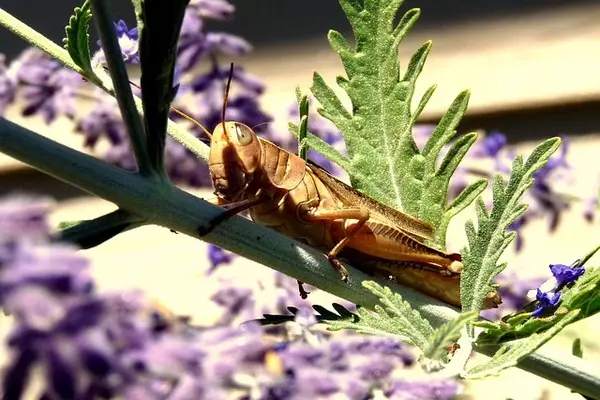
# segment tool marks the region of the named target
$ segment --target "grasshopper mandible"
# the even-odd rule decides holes
[[[211,139],[209,168],[217,198],[211,202],[226,209],[207,229],[199,230],[200,235],[206,234],[218,224],[231,216],[246,210],[254,222],[274,229],[287,236],[315,247],[326,253],[331,264],[341,275],[343,282],[348,280],[348,272],[338,259],[349,259],[352,265],[374,274],[382,274],[386,277],[411,287],[454,306],[460,307],[460,273],[463,267],[460,254],[444,252],[425,244],[425,240],[433,238],[434,231],[431,225],[387,206],[361,193],[337,179],[315,164],[285,150],[267,140],[258,137],[252,129],[245,124],[225,120],[225,110],[231,77],[230,73],[224,100],[222,121],[211,134],[202,126]],[[487,307],[498,306],[500,299],[494,294],[487,303]],[[307,296],[299,282],[301,296]]]

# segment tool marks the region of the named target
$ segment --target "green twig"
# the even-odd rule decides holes
[[[136,109],[128,77],[112,19],[109,15],[105,0],[92,0],[92,7],[95,21],[99,34],[109,70],[114,85],[116,97],[123,120],[130,138],[133,151],[136,159],[139,172],[142,176],[148,176],[155,175],[161,176],[165,175],[163,165],[153,165],[148,153],[145,134],[140,116]]]

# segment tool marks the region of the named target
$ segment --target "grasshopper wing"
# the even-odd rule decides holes
[[[334,177],[322,168],[311,161],[307,161],[307,165],[310,169],[321,181],[325,183],[331,192],[344,201],[348,205],[363,206],[376,213],[394,225],[395,227],[418,240],[431,239],[434,237],[434,229],[430,224],[396,210],[377,201],[368,196],[361,193],[355,189]]]

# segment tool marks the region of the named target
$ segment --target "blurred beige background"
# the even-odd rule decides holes
[[[499,121],[539,110],[548,109],[547,120],[554,118],[553,107],[571,106],[571,113],[562,117],[565,124],[578,119],[577,105],[597,104],[600,97],[600,3],[556,12],[546,11],[513,18],[481,21],[435,29],[409,36],[399,50],[405,66],[409,55],[426,40],[433,39],[434,46],[420,81],[417,97],[430,85],[437,82],[438,88],[423,116],[428,121],[438,119],[459,91],[469,88],[472,92],[469,117],[492,115]],[[101,286],[106,289],[143,288],[179,314],[192,315],[197,322],[209,322],[218,315],[218,309],[207,301],[219,278],[234,277],[253,282],[272,274],[268,268],[238,258],[232,267],[225,267],[218,277],[206,278],[206,244],[158,227],[145,227],[123,234],[99,247],[85,252],[93,259],[95,274]],[[299,83],[306,92],[314,70],[318,70],[332,84],[336,75],[343,72],[338,59],[328,48],[325,40],[275,48],[259,48],[242,64],[251,72],[260,76],[269,86],[262,106],[278,118],[278,124],[285,126],[287,107],[294,99],[294,87]],[[571,210],[564,215],[558,233],[548,235],[547,220],[534,221],[524,230],[526,245],[522,253],[505,255],[511,269],[523,271],[524,275],[546,275],[549,263],[570,263],[600,243],[600,230],[597,223],[584,222],[581,204],[574,204]],[[52,217],[53,222],[93,218],[115,208],[100,199],[78,196],[13,160],[0,155],[0,178],[2,191],[27,187],[61,198]],[[476,398],[497,399],[580,399],[563,388],[513,368],[495,379],[469,383],[469,392]],[[595,127],[570,138],[572,142],[568,159],[576,174],[576,181],[563,184],[562,191],[582,197],[591,195],[600,183],[600,131],[600,111]],[[556,348],[558,352],[569,352],[572,339],[581,336],[584,346],[584,355],[600,365],[600,354],[597,342],[599,319],[595,318],[570,327],[548,345]],[[69,123],[61,120],[49,127],[36,118],[24,120],[13,107],[8,117],[65,144],[81,150],[81,137],[73,134]],[[463,225],[467,214],[454,221],[449,234],[449,244],[457,251],[464,243]],[[535,143],[530,140],[518,142],[517,149],[527,155]],[[10,322],[4,316],[0,321],[0,331],[6,331]],[[210,191],[197,191],[199,196],[210,196]],[[600,255],[590,264],[600,265]]]

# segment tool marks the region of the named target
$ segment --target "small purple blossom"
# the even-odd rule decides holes
[[[206,274],[211,274],[217,268],[221,265],[230,263],[233,258],[232,254],[215,245],[209,244],[208,247],[208,257],[210,262],[210,266]]]
[[[207,19],[223,20],[226,19],[231,18],[235,9],[233,5],[227,1],[223,0],[190,0],[189,7],[202,18]]]
[[[83,83],[81,76],[77,73],[66,69],[58,62],[36,48],[29,48],[22,53],[17,60],[16,74],[19,90],[25,101],[26,105],[22,112],[25,117],[40,113],[47,124],[51,123],[59,116],[63,115],[73,119],[75,115],[75,102],[79,88]]]
[[[528,292],[540,286],[544,282],[545,278],[539,277],[524,279],[518,276],[515,272],[499,274],[495,279],[495,283],[499,285],[498,292],[502,299],[502,305],[494,309],[484,310],[479,314],[484,318],[492,320],[497,319],[503,314],[517,310],[525,306],[530,300],[528,297]]]
[[[12,70],[6,65],[5,55],[0,53],[0,115],[2,115],[7,107],[9,105],[13,103],[16,97],[17,81],[16,77]]]
[[[392,389],[387,393],[389,399],[416,400],[448,400],[456,398],[462,391],[461,387],[456,381],[448,380],[435,380],[437,381],[425,380],[420,382],[400,380],[397,380],[393,385]]]
[[[123,61],[127,64],[139,64],[140,61],[139,56],[139,37],[137,27],[129,29],[123,20],[119,20],[116,24],[114,22],[115,32],[122,53]],[[101,47],[101,42],[99,39],[97,42],[99,49],[93,56],[92,65],[98,65],[106,62],[106,58],[104,52]]]
[[[488,135],[482,140],[477,140],[469,152],[469,155],[475,158],[490,158],[495,159],[498,155],[502,149],[504,149],[507,143],[506,135],[495,131]]]
[[[559,303],[561,296],[561,292],[551,293],[553,292],[543,292],[539,289],[537,289],[536,298],[538,302],[534,311],[532,314],[533,317],[540,317],[546,312],[553,308]]]
[[[551,264],[549,267],[551,271],[557,282],[557,287],[563,287],[563,286],[574,282],[585,272],[585,268],[574,268],[571,266],[560,264]]]

